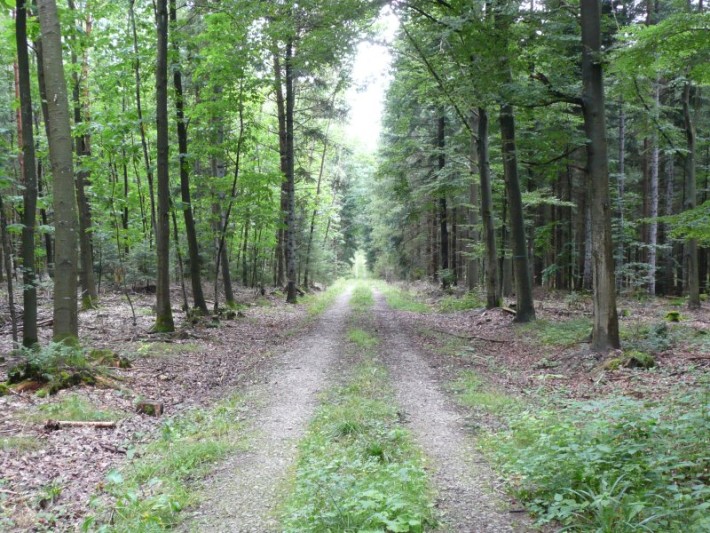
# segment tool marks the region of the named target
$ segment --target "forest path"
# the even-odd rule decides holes
[[[279,489],[297,455],[297,444],[304,433],[318,403],[317,394],[329,386],[342,346],[351,290],[348,290],[337,299],[305,337],[298,339],[287,351],[275,355],[272,363],[262,376],[254,377],[255,382],[244,390],[243,394],[252,410],[246,414],[249,437],[248,451],[231,456],[204,484],[206,488],[201,505],[183,527],[184,531],[244,533],[248,532],[263,533],[280,530],[274,511],[279,502]]]
[[[440,512],[441,532],[505,533],[531,530],[525,519],[526,515],[512,515],[507,509],[505,497],[494,490],[495,475],[475,447],[472,439],[466,432],[463,419],[441,388],[440,380],[400,323],[395,312],[390,309],[380,293],[376,292],[373,310],[381,344],[381,356],[389,371],[399,407],[415,440],[428,458],[428,471],[438,495],[436,504]]]

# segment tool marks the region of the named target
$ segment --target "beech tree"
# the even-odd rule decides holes
[[[52,168],[54,196],[54,216],[56,251],[55,256],[54,308],[53,335],[55,341],[75,342],[78,337],[77,268],[77,213],[74,182],[71,129],[69,115],[69,109],[62,54],[61,34],[56,4],[55,0],[37,0],[42,46],[42,65],[45,81],[47,100],[48,141]]]

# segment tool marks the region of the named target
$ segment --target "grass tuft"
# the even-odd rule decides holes
[[[424,313],[431,311],[430,307],[418,299],[417,296],[410,291],[387,283],[380,283],[378,288],[384,295],[388,305],[393,309],[397,310]]]
[[[240,432],[243,427],[235,420],[243,404],[242,400],[236,396],[220,402],[210,409],[196,409],[164,422],[158,440],[137,449],[129,449],[128,457],[134,459],[119,470],[112,470],[106,477],[105,490],[114,502],[113,509],[104,509],[86,518],[81,528],[85,531],[98,530],[108,532],[141,531],[162,531],[176,526],[180,521],[180,512],[187,506],[196,503],[196,492],[188,483],[209,470],[209,466],[237,448],[241,440]]]
[[[309,316],[316,317],[324,313],[326,309],[330,307],[338,296],[343,293],[347,286],[347,280],[339,279],[323,292],[319,293],[309,294],[300,300],[306,305]]]
[[[115,420],[121,417],[121,412],[100,409],[93,404],[88,400],[76,394],[71,394],[55,402],[49,403],[39,406],[37,411],[28,415],[28,420],[39,422],[49,419],[71,421],[106,421]]]

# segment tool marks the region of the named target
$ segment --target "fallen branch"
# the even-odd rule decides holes
[[[111,429],[116,427],[116,421],[64,421],[46,420],[44,427],[48,430],[57,430],[72,427],[91,427],[99,429]]]
[[[127,450],[116,446],[114,445],[100,442],[99,445],[102,448],[110,452],[125,455],[127,452]]]

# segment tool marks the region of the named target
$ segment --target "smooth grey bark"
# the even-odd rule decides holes
[[[207,306],[202,289],[201,276],[201,264],[190,191],[190,164],[188,160],[188,137],[184,109],[184,98],[181,72],[179,66],[179,56],[180,52],[177,39],[173,36],[173,53],[175,57],[173,64],[173,82],[175,93],[175,102],[177,126],[180,175],[180,184],[183,216],[185,224],[185,230],[188,249],[191,286],[194,306],[204,314],[208,313]],[[177,22],[176,0],[170,0],[169,12],[170,20],[174,27]]]
[[[160,332],[171,332],[175,329],[173,319],[170,298],[170,273],[169,264],[170,244],[169,221],[170,204],[169,173],[168,105],[167,79],[168,61],[168,15],[167,0],[157,0],[156,18],[157,32],[156,90],[157,172],[157,195],[156,234],[157,269],[156,297],[156,322],[153,330]]]
[[[43,69],[47,94],[47,108],[49,139],[49,149],[54,181],[54,205],[56,254],[53,314],[53,339],[58,342],[76,342],[78,335],[77,266],[77,217],[69,108],[62,54],[62,42],[57,8],[55,0],[38,0],[38,6],[42,45]]]
[[[36,267],[35,254],[35,238],[37,191],[37,180],[33,125],[33,116],[30,79],[29,56],[26,27],[27,9],[25,0],[16,0],[16,38],[18,63],[18,79],[20,103],[21,147],[23,182],[22,251],[23,319],[22,344],[27,348],[38,343],[37,317]]]
[[[590,182],[590,195],[592,227],[593,283],[593,296],[594,316],[591,348],[595,351],[602,352],[620,347],[618,320],[616,305],[615,278],[612,248],[608,166],[601,45],[601,5],[599,0],[581,0],[583,108],[584,124],[587,137],[587,170]]]
[[[692,114],[693,101],[695,91],[689,81],[684,86],[682,102],[687,151],[685,159],[684,210],[690,210],[696,208],[696,143],[697,133]],[[687,239],[684,250],[685,260],[687,266],[686,283],[688,295],[688,308],[693,309],[699,309],[701,305],[700,300],[700,289],[697,239]]]

